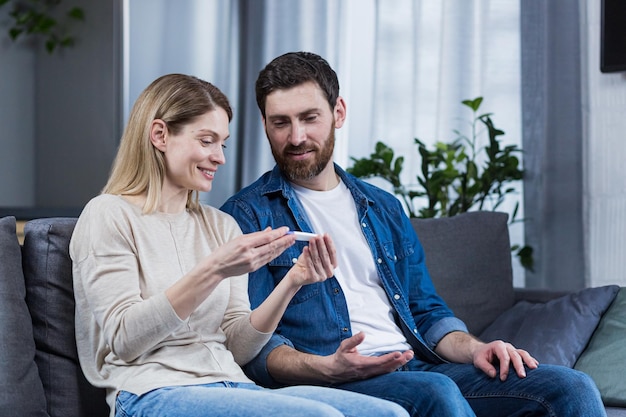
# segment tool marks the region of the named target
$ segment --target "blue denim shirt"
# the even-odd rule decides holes
[[[354,199],[362,230],[372,252],[383,287],[394,310],[396,322],[413,348],[417,358],[427,362],[439,363],[444,361],[432,350],[441,338],[451,331],[467,331],[465,324],[457,318],[437,294],[426,267],[424,251],[400,202],[392,194],[350,175],[335,164],[335,170],[350,191]],[[246,372],[261,384],[267,386],[278,386],[266,370],[266,357],[277,346],[285,344],[307,353],[326,355],[334,353],[342,341],[352,335],[346,299],[336,277],[331,277],[324,282],[303,286],[292,299],[274,335],[257,357],[246,366]],[[258,231],[268,227],[288,226],[291,230],[312,231],[305,212],[292,187],[276,166],[252,184],[231,197],[221,208],[237,220],[244,233]],[[249,275],[249,292],[252,308],[256,307],[267,297],[296,261],[307,242],[297,242],[263,268]]]

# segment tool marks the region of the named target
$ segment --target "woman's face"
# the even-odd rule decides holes
[[[165,129],[162,148],[164,155],[166,170],[164,185],[164,190],[170,189],[172,192],[194,190],[206,192],[211,190],[214,177],[219,165],[223,165],[225,161],[224,153],[225,143],[229,136],[229,121],[227,113],[219,107],[196,118],[191,122],[183,126],[182,130],[175,135]]]

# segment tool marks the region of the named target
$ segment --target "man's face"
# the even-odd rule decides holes
[[[343,123],[343,113],[341,109],[337,120],[337,107],[332,111],[321,89],[314,82],[308,82],[286,90],[277,90],[266,97],[266,116],[264,120],[266,133],[269,140],[272,152],[278,166],[290,180],[296,183],[312,180],[319,175],[331,164],[334,147],[334,133],[337,122]],[[343,110],[343,100],[338,100],[338,104]]]

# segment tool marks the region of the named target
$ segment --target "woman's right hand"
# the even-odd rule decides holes
[[[166,290],[166,295],[178,316],[184,320],[208,297],[216,286],[226,278],[243,275],[256,270],[276,257],[295,242],[295,236],[287,233],[288,227],[282,227],[273,230],[269,229],[240,236],[219,247],[213,252],[202,260],[180,280]]]
[[[272,229],[268,228],[262,231],[245,234],[234,239],[221,246],[212,253],[206,260],[211,265],[207,265],[223,278],[241,275],[254,271],[265,265],[278,256],[295,242],[295,236],[287,233],[288,227],[281,227],[276,229]]]

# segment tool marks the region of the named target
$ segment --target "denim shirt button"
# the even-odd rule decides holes
[[[380,264],[383,262],[381,258],[377,258],[377,262]]]
[[[339,294],[339,292],[340,292],[338,288],[334,288],[333,290],[334,294]]]
[[[297,263],[297,258],[292,258],[292,263],[295,264]]]
[[[415,327],[415,329],[413,329],[413,331],[416,335],[418,332],[418,331]]]
[[[394,297],[395,300],[398,300],[402,297],[398,294],[395,294]]]
[[[342,331],[344,332],[348,332],[348,328],[347,327],[343,327]]]
[[[367,226],[367,224],[365,223],[363,223],[361,224],[363,228],[366,228]]]

